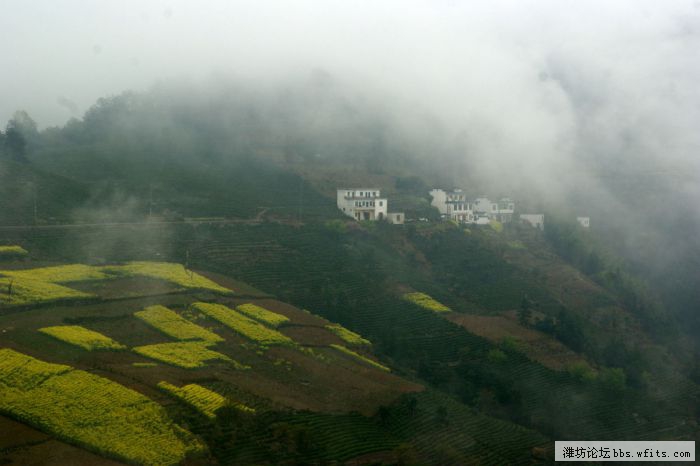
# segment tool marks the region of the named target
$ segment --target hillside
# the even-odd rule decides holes
[[[465,445],[455,454],[462,458],[479,458],[487,453],[467,439],[474,439],[481,445],[495,445],[501,432],[512,431],[514,446],[489,457],[493,460],[526,463],[531,447],[544,443],[544,438],[530,431],[479,414],[397,375],[376,361],[368,341],[355,340],[351,332],[333,333],[327,320],[274,299],[246,284],[215,274],[204,274],[194,293],[173,274],[152,278],[148,288],[134,289],[132,275],[109,275],[120,266],[82,267],[54,265],[34,268],[32,262],[1,262],[3,276],[16,277],[15,293],[2,296],[1,347],[50,363],[66,365],[93,374],[140,393],[164,406],[172,419],[203,438],[213,456],[223,462],[259,462],[293,454],[310,462],[318,459],[345,460],[375,452],[388,452],[390,459],[400,453],[391,452],[405,442],[414,443],[417,457],[429,458],[440,445],[423,444],[434,429],[432,414],[451,405],[447,419],[438,420],[438,428]],[[140,463],[137,449],[125,455],[100,441],[81,440],[81,430],[60,433],[43,424],[43,418],[22,418],[20,400],[0,403],[4,425],[15,425],[9,418],[24,421],[48,435],[26,427],[12,429],[13,435],[4,440],[3,458],[21,463],[40,456],[47,442],[58,442],[62,461],[110,464],[68,446],[77,445],[110,458],[122,458]],[[225,314],[254,304],[266,315],[279,317],[280,324],[270,325],[287,338],[289,343],[261,343],[216,320],[198,302],[218,303]],[[175,387],[197,384],[224,396],[229,402],[253,411],[214,411],[209,418],[172,399],[158,387],[165,381]],[[193,344],[185,330],[188,326],[205,330],[214,338],[209,346],[222,360],[203,360],[199,368],[186,368],[175,353],[147,356],[143,349],[176,341]],[[19,302],[23,274],[48,283],[56,282],[89,295],[38,302]],[[106,351],[71,345],[71,333],[46,335],[44,329],[68,325],[85,327],[118,342],[120,346]],[[66,425],[75,414],[58,410],[53,421]],[[11,373],[0,371],[0,384],[13,384]],[[133,271],[137,274],[151,273],[148,264]],[[145,320],[144,309],[151,310],[155,320]],[[386,406],[392,414],[389,419],[397,425],[387,425]],[[396,416],[403,416],[408,422],[397,422]],[[258,323],[257,336],[265,328]],[[321,427],[329,423],[334,426],[331,430]],[[407,402],[411,412],[403,412]]]
[[[56,461],[90,464],[124,461],[140,464],[532,464],[549,462],[554,439],[698,439],[698,380],[688,330],[675,324],[676,315],[598,230],[583,231],[548,213],[545,233],[513,222],[500,228],[463,226],[441,221],[425,195],[447,167],[415,159],[424,146],[413,146],[393,132],[372,130],[383,117],[378,109],[334,102],[313,86],[309,93],[271,101],[236,92],[176,99],[161,89],[145,95],[129,94],[102,100],[79,121],[40,132],[23,162],[0,160],[0,264],[0,350],[12,364],[0,367],[0,392],[13,395],[2,402],[0,423],[16,432],[0,446],[0,460],[23,464],[54,450]],[[351,221],[335,207],[335,186],[374,183],[411,217],[428,219],[403,225]],[[135,438],[158,437],[174,456],[152,459],[144,450],[88,435],[84,425],[112,426]],[[26,407],[29,396],[54,398],[64,409],[44,415]],[[142,404],[150,416],[126,426],[115,413]],[[331,127],[298,124],[326,107],[334,117]],[[101,386],[124,402],[111,407],[95,395]],[[89,381],[84,392],[65,390],[81,379]],[[537,195],[523,194],[523,205],[537,205]],[[97,406],[94,410],[80,408],[82,398]]]

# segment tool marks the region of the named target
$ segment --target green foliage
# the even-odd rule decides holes
[[[325,222],[325,226],[328,230],[341,235],[347,233],[347,221],[339,219],[333,219]]]
[[[54,326],[52,327],[46,327],[38,329],[38,331],[70,344],[80,347],[89,351],[98,350],[123,350],[127,347],[106,336],[99,333],[80,326]]]
[[[489,362],[497,364],[503,363],[507,361],[508,357],[502,350],[494,348],[490,350],[487,354],[487,359],[488,357]]]
[[[149,465],[168,465],[180,463],[190,454],[203,452],[204,448],[193,435],[171,422],[164,409],[143,395],[107,379],[65,366],[46,363],[8,349],[0,349],[0,412],[10,415],[58,438],[110,457],[130,463]]]
[[[619,368],[604,368],[599,371],[598,377],[598,381],[603,388],[611,393],[616,394],[623,392],[625,390],[627,383],[627,379],[624,370]]]
[[[579,362],[573,364],[569,366],[567,370],[572,376],[578,380],[586,382],[591,382],[596,380],[597,376],[596,372],[585,362]]]
[[[224,339],[214,333],[187,320],[175,312],[161,305],[157,305],[148,307],[141,311],[135,312],[135,316],[167,335],[179,340],[199,340],[214,343],[224,341]]]

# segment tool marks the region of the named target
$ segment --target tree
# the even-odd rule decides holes
[[[26,162],[27,160],[25,155],[27,143],[21,132],[13,126],[8,125],[4,139],[4,144],[5,152],[18,162]]]
[[[529,325],[532,314],[531,307],[531,303],[527,295],[524,295],[522,299],[520,307],[518,311],[518,318],[521,325],[525,326]]]

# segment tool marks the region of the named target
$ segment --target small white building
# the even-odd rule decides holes
[[[590,217],[577,217],[577,222],[584,228],[590,228]]]
[[[346,215],[360,221],[368,221],[385,220],[395,224],[403,224],[406,216],[401,212],[388,213],[388,202],[387,198],[381,196],[380,188],[339,188],[337,191],[337,207]]]
[[[528,223],[535,228],[543,230],[544,228],[544,214],[520,214],[519,218],[522,223]]]
[[[392,224],[404,224],[405,220],[405,216],[403,212],[389,212],[387,215],[387,220]]]

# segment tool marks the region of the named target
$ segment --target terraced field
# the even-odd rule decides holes
[[[224,339],[216,334],[194,323],[187,320],[175,312],[161,305],[150,306],[141,311],[136,312],[134,315],[148,324],[167,335],[175,339],[184,341],[189,340],[197,340],[214,343],[224,341]]]
[[[164,280],[173,283],[186,289],[199,289],[208,290],[223,294],[232,294],[232,291],[190,270],[186,270],[182,264],[158,262],[134,261],[122,265],[106,266],[101,268],[102,271],[124,277],[137,276],[141,276]]]
[[[418,306],[431,311],[439,313],[447,312],[451,312],[450,308],[437,301],[428,295],[424,293],[420,292],[411,292],[403,295],[404,299]]]
[[[127,347],[106,336],[99,333],[80,326],[55,326],[40,328],[38,331],[70,344],[80,347],[89,351],[98,350],[123,350]]]
[[[371,345],[371,342],[360,335],[347,329],[339,324],[329,324],[324,327],[330,331],[337,336],[347,343],[353,345]]]
[[[0,277],[0,303],[9,306],[23,306],[65,301],[90,299],[95,297],[93,295],[56,284],[24,278],[6,277]]]
[[[331,347],[335,349],[341,353],[361,361],[366,364],[384,371],[390,372],[389,368],[375,361],[357,353],[341,345],[332,344]]]
[[[256,411],[240,403],[231,403],[219,394],[197,384],[190,384],[180,387],[168,383],[163,381],[158,384],[158,387],[187,404],[211,419],[215,419],[217,410],[229,404],[242,411],[254,413]]]
[[[116,265],[98,267],[81,264],[73,264],[36,268],[0,270],[0,303],[10,306],[21,306],[60,301],[93,298],[98,297],[91,293],[84,292],[58,284],[89,282],[97,282],[119,278],[145,277],[170,283],[182,290],[208,290],[219,294],[230,295],[232,291],[192,271],[186,270],[181,264],[139,261]]]
[[[95,452],[129,462],[148,465],[163,465],[179,463],[188,455],[203,452],[204,446],[197,441],[193,435],[172,423],[160,406],[139,393],[106,379],[67,366],[47,363],[8,349],[0,349],[0,411],[71,443],[83,446]]]
[[[168,364],[187,369],[192,369],[204,367],[211,361],[224,361],[239,369],[243,369],[247,367],[223,354],[207,348],[211,343],[194,341],[179,342],[163,343],[134,347],[133,351],[138,354]]]
[[[251,303],[247,303],[236,306],[236,310],[249,317],[273,328],[276,328],[290,320],[287,317],[268,310],[260,306]]]
[[[223,305],[208,303],[194,303],[193,307],[209,317],[218,321],[238,333],[254,342],[264,346],[275,345],[295,346],[293,340],[278,331],[269,328]]]
[[[20,246],[16,245],[0,245],[0,258],[5,258],[22,257],[28,255],[28,251]]]

